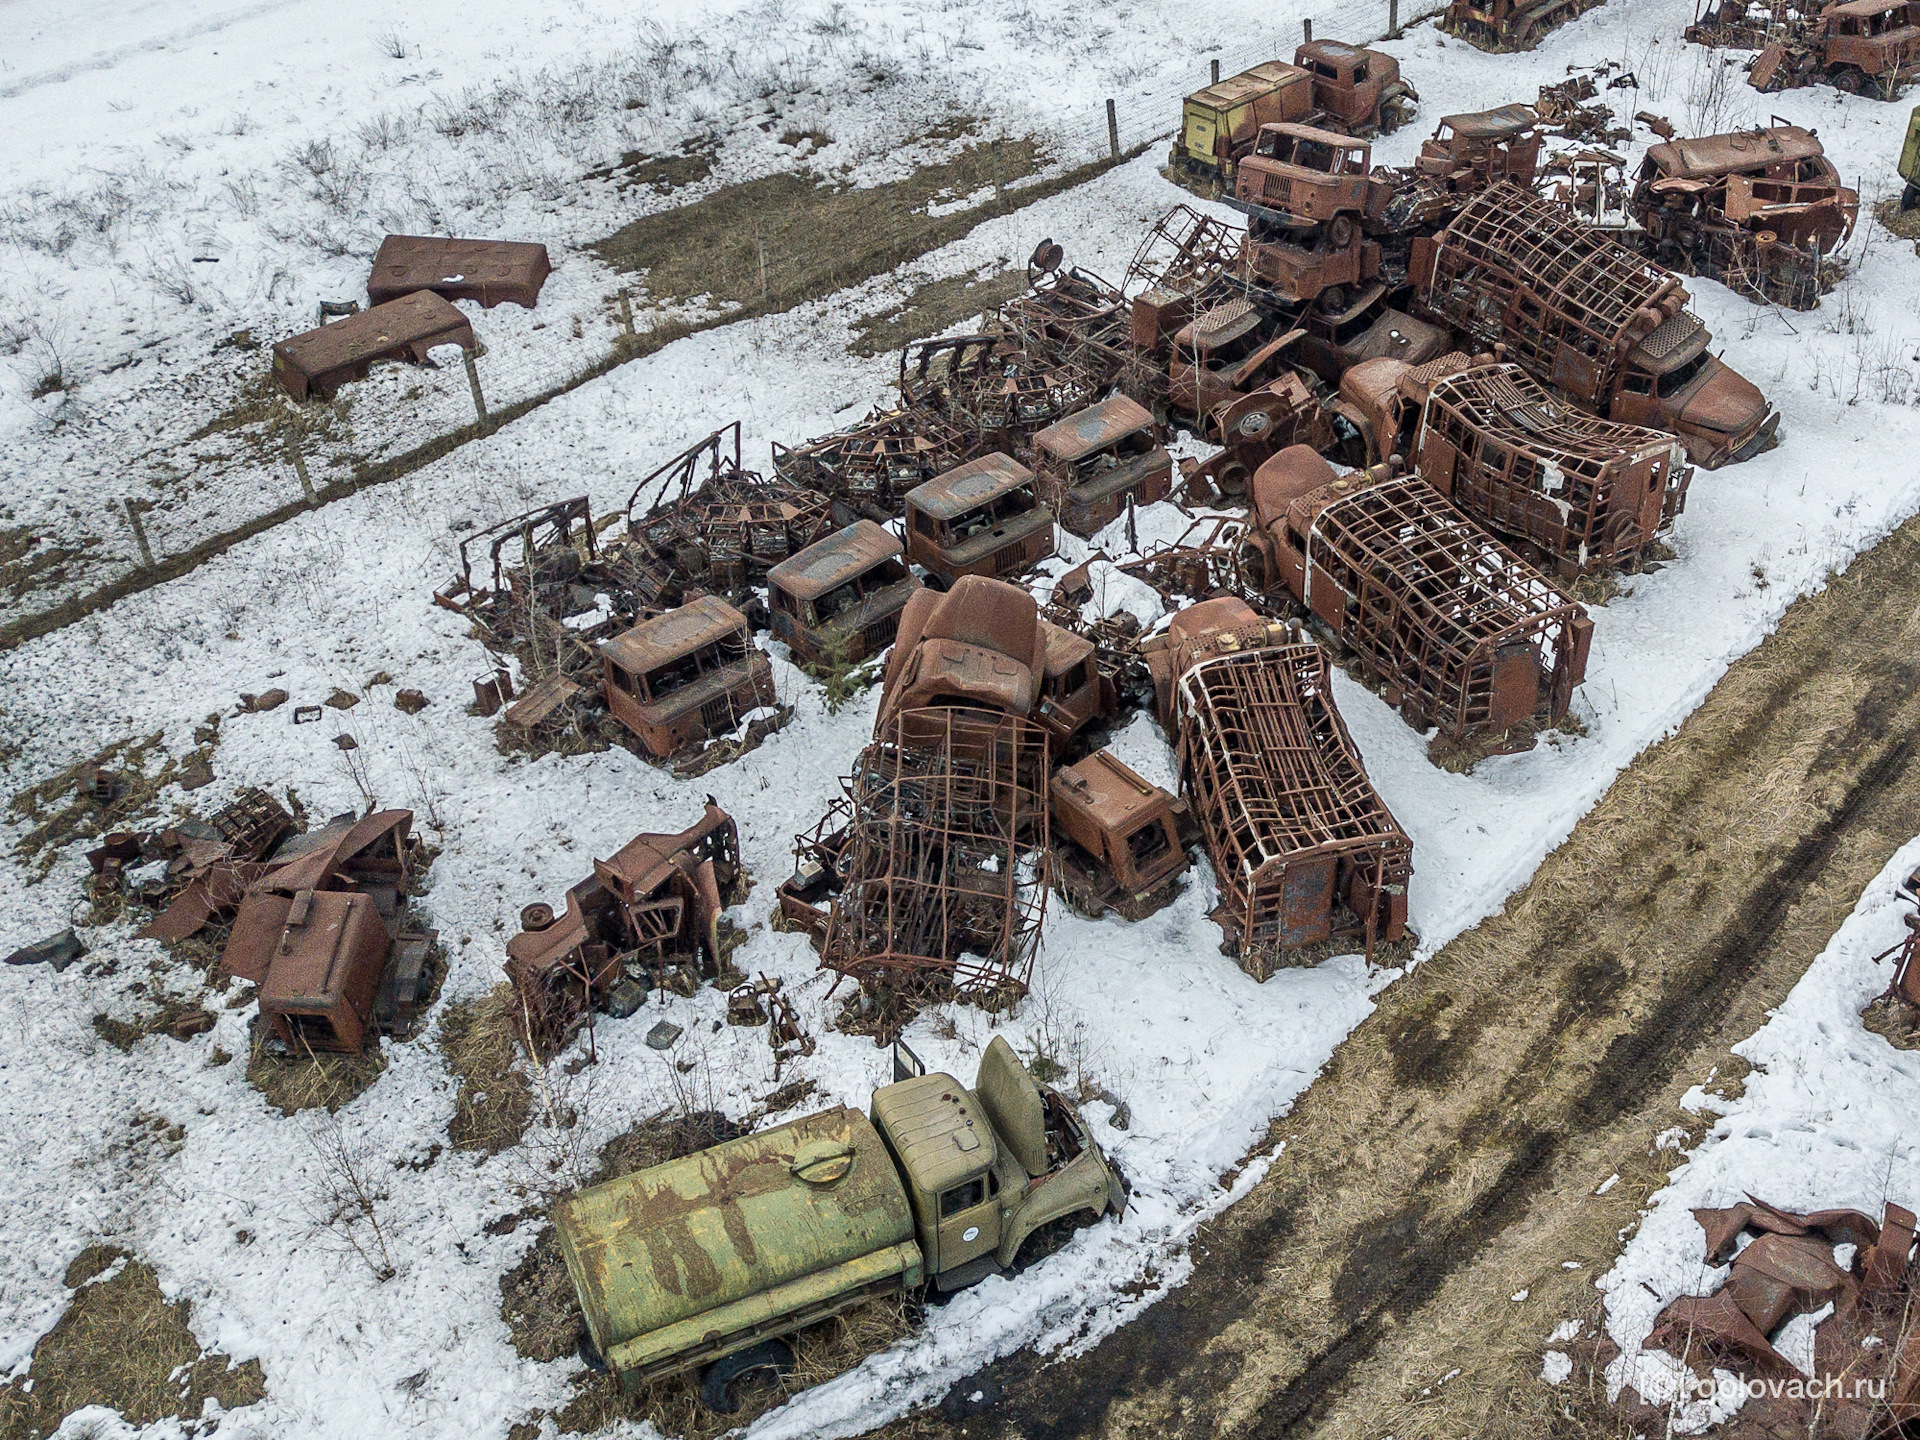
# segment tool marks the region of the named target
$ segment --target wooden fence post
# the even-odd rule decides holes
[[[1306,43],[1311,43],[1313,38],[1312,31],[1312,21],[1310,17],[1303,19],[1303,38]]]
[[[1389,17],[1388,38],[1396,40],[1402,37],[1398,19],[1399,0],[1389,0]]]
[[[155,561],[140,516],[138,503],[131,498],[123,498],[122,504],[129,527],[135,539],[143,567],[150,569],[155,567]]]
[[[489,418],[473,351],[463,348],[463,363],[476,413],[478,427],[482,432],[488,427]]]
[[[1109,98],[1106,102],[1106,113],[1111,157],[1117,160],[1120,155],[1115,99]]]
[[[1210,83],[1214,85],[1218,84],[1220,80],[1220,62],[1218,58],[1214,58],[1211,62],[1210,73]]]

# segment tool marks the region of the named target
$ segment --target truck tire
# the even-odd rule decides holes
[[[593,1373],[602,1375],[611,1374],[611,1367],[594,1344],[590,1334],[583,1330],[578,1337],[576,1345],[576,1353],[581,1362]]]
[[[1920,186],[1909,180],[1904,188],[1899,207],[1902,212],[1910,211],[1920,206]]]
[[[701,1379],[700,1398],[706,1407],[720,1414],[735,1414],[741,1407],[740,1383],[751,1379],[780,1381],[793,1370],[794,1353],[785,1340],[771,1339],[724,1357],[707,1367]]]

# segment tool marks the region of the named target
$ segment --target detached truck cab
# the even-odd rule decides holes
[[[703,1368],[702,1399],[719,1410],[734,1409],[728,1385],[746,1372],[791,1363],[780,1338],[877,1296],[927,1285],[955,1291],[1010,1266],[1027,1237],[1048,1222],[1082,1211],[1094,1216],[1124,1210],[1126,1190],[1069,1103],[1033,1079],[1002,1037],[987,1047],[971,1091],[948,1073],[914,1074],[896,1052],[896,1082],[874,1092],[869,1115],[841,1106],[586,1190],[555,1207],[556,1233],[595,1348],[628,1390],[666,1376]]]

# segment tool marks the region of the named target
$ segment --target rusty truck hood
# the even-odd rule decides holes
[[[1732,368],[1716,359],[1710,361],[1694,386],[1682,396],[1675,417],[1676,427],[1692,453],[1695,447],[1690,438],[1696,435],[1711,447],[1721,446],[1758,428],[1768,413],[1767,401],[1758,388]],[[1704,463],[1698,454],[1693,455],[1696,463]]]

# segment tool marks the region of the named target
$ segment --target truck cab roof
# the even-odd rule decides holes
[[[997,1155],[997,1142],[990,1119],[971,1092],[949,1073],[934,1073],[905,1080],[876,1091],[872,1101],[873,1121],[891,1143],[898,1158],[916,1184],[929,1192],[942,1192],[992,1166]]]

